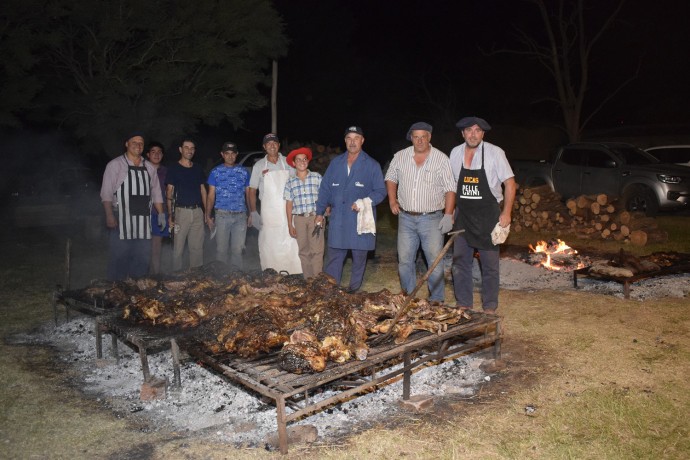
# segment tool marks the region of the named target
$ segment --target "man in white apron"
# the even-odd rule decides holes
[[[270,133],[263,137],[263,147],[266,152],[266,156],[255,164],[252,170],[249,188],[249,196],[250,216],[248,224],[259,230],[259,237],[258,241],[261,269],[271,268],[279,272],[284,271],[290,274],[298,274],[302,272],[296,240],[290,236],[285,211],[285,202],[283,198],[284,187],[290,175],[294,174],[294,169],[287,164],[285,157],[279,153],[280,143],[277,135]],[[261,203],[261,215],[257,210],[257,189],[259,199]]]

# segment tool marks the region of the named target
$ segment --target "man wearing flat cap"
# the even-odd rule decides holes
[[[245,246],[248,218],[249,174],[245,168],[236,164],[238,148],[234,142],[224,142],[220,154],[224,162],[215,167],[210,173],[207,181],[208,185],[207,200],[205,208],[205,220],[213,236],[213,230],[216,229],[216,259],[224,263],[229,263],[235,269],[244,270],[243,253]],[[230,250],[228,254],[228,244],[230,240]]]
[[[417,252],[421,244],[427,263],[430,267],[443,249],[443,234],[450,232],[452,227],[456,185],[452,172],[448,156],[431,145],[432,126],[424,122],[416,122],[407,131],[407,140],[413,142],[411,146],[396,153],[390,164],[385,178],[391,212],[398,216],[398,268],[402,290],[408,294],[414,291],[417,283],[416,262]],[[443,303],[445,299],[445,292],[443,267],[439,263],[427,280],[430,301]]]
[[[456,305],[462,309],[471,309],[473,305],[473,285],[472,268],[474,252],[478,250],[481,267],[482,285],[482,305],[485,313],[495,314],[498,303],[499,281],[499,244],[492,236],[496,228],[505,230],[503,239],[507,236],[516,190],[514,176],[504,151],[500,148],[483,140],[484,133],[492,128],[484,119],[472,116],[463,118],[455,125],[460,129],[465,142],[451,150],[450,160],[454,175],[457,181],[455,229],[466,230],[455,239],[452,271]]]
[[[350,280],[347,291],[356,292],[362,286],[368,252],[375,249],[376,238],[375,233],[376,206],[385,198],[386,191],[380,164],[361,149],[365,140],[362,128],[358,126],[350,126],[344,132],[346,151],[333,159],[328,166],[321,183],[316,209],[316,223],[323,226],[325,212],[330,208],[330,223],[328,233],[328,248],[324,268],[324,272],[333,277],[339,285],[341,281],[343,267],[349,251],[353,254]],[[363,223],[368,222],[368,226]]]
[[[126,150],[124,154],[110,161],[105,168],[100,196],[104,207],[107,228],[110,230],[109,241],[110,252],[107,273],[108,280],[116,281],[144,276],[148,273],[151,250],[151,206],[154,206],[158,214],[158,221],[152,224],[165,229],[165,218],[161,188],[155,167],[143,159],[144,141],[143,133],[133,132],[127,136],[125,143]]]
[[[302,274],[301,264],[298,253],[298,246],[296,240],[290,236],[287,221],[285,209],[286,205],[283,195],[285,185],[289,177],[295,174],[295,169],[288,165],[286,159],[280,152],[280,142],[278,136],[273,133],[268,133],[263,138],[262,146],[266,153],[265,157],[254,164],[250,179],[249,201],[250,217],[249,224],[259,230],[258,244],[261,269],[271,268],[279,272],[284,271],[290,274]],[[257,206],[257,190],[258,197],[261,202],[261,213],[259,214]]]

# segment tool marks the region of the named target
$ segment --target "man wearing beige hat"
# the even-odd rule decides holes
[[[456,305],[462,309],[471,309],[473,305],[473,287],[472,266],[475,249],[479,252],[481,268],[482,286],[482,305],[485,313],[495,314],[498,303],[499,281],[499,245],[507,237],[516,190],[514,175],[503,150],[495,145],[483,141],[484,133],[492,128],[483,118],[473,117],[464,117],[455,125],[460,129],[465,142],[451,150],[450,160],[454,175],[457,181],[455,230],[462,229],[466,230],[455,239],[452,270]]]

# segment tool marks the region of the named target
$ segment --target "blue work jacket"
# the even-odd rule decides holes
[[[324,215],[327,206],[331,206],[328,234],[328,246],[339,249],[375,250],[375,235],[368,234],[357,235],[357,213],[351,209],[354,201],[367,197],[371,198],[374,218],[376,218],[376,206],[386,197],[387,193],[380,164],[362,150],[353,165],[348,176],[347,163],[348,153],[346,152],[334,158],[329,165],[324,175],[320,186],[316,209],[317,215]]]

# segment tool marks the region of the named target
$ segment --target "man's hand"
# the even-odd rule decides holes
[[[118,223],[117,220],[113,214],[106,216],[106,226],[111,229],[114,229],[118,227]]]
[[[163,214],[158,214],[157,217],[157,223],[160,230],[161,231],[163,231],[165,229],[166,223],[165,215]]]
[[[262,227],[262,222],[260,214],[256,211],[252,211],[250,216],[252,225],[255,228],[260,231]]]
[[[452,230],[453,224],[453,215],[451,214],[444,214],[439,224],[439,228],[442,234],[445,234]]]
[[[389,203],[392,214],[397,215],[400,213],[400,208],[399,203],[397,199],[393,200],[389,200]]]

